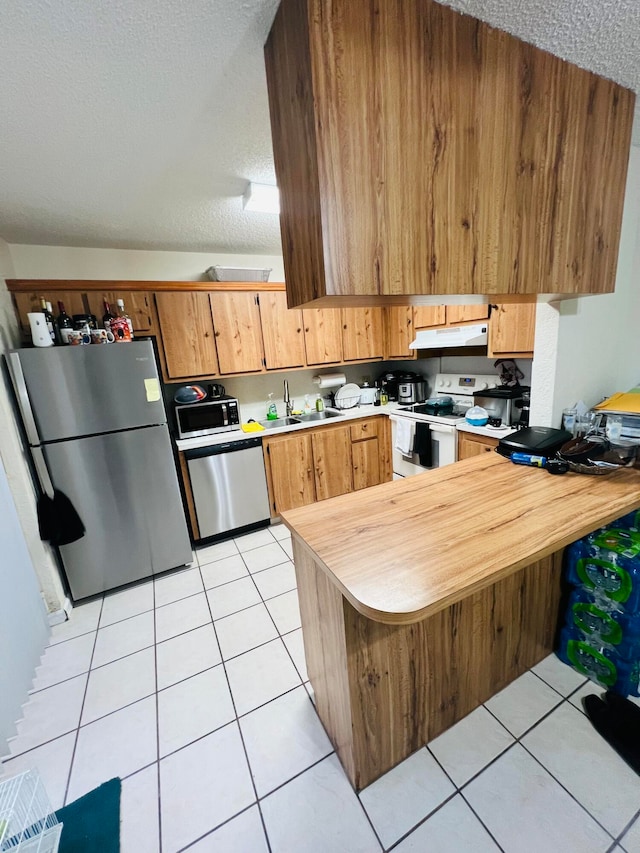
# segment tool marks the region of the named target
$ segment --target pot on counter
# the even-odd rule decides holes
[[[427,383],[422,377],[404,377],[398,380],[397,388],[398,392],[397,397],[399,403],[403,404],[420,403],[425,401],[427,397]]]

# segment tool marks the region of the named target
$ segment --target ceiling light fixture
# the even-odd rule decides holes
[[[245,210],[267,213],[278,214],[280,213],[279,191],[277,186],[268,185],[249,182],[243,196],[243,206]]]

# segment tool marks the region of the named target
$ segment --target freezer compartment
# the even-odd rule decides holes
[[[260,439],[255,438],[187,452],[186,457],[200,534],[202,539],[270,519],[270,512],[265,469]]]
[[[166,423],[153,347],[149,340],[124,344],[21,349],[8,354],[8,364],[31,444],[61,440],[157,424]],[[38,435],[32,435],[29,425],[34,420]]]
[[[60,551],[73,598],[81,599],[190,562],[192,554],[167,426],[156,426],[141,429],[56,443],[44,446],[44,453],[53,484],[70,498],[87,528],[85,536],[76,542],[61,547]]]

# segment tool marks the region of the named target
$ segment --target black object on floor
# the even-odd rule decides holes
[[[583,705],[589,719],[596,730],[616,751],[634,771],[640,775],[640,708],[622,696],[611,692],[606,692],[604,699],[592,694],[583,698]]]
[[[417,422],[415,427],[414,448],[414,452],[418,455],[419,459],[420,465],[424,467],[429,467],[433,464],[432,459],[432,445],[429,424],[425,423]]]
[[[56,817],[64,824],[61,837],[58,853],[87,853],[92,850],[101,853],[120,853],[120,809],[121,779],[114,778],[75,801],[56,812]]]
[[[85,527],[70,499],[66,494],[59,490],[55,490],[52,498],[45,494],[41,495],[37,507],[40,538],[57,546],[68,544],[82,538],[85,533]]]

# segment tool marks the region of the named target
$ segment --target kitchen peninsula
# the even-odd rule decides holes
[[[570,542],[640,506],[640,471],[625,469],[600,478],[577,475],[550,476],[543,470],[517,466],[496,454],[485,454],[405,480],[393,482],[286,512],[282,517],[292,533],[306,660],[318,712],[356,791],[366,786],[506,686],[552,650],[559,606],[562,551]]]

